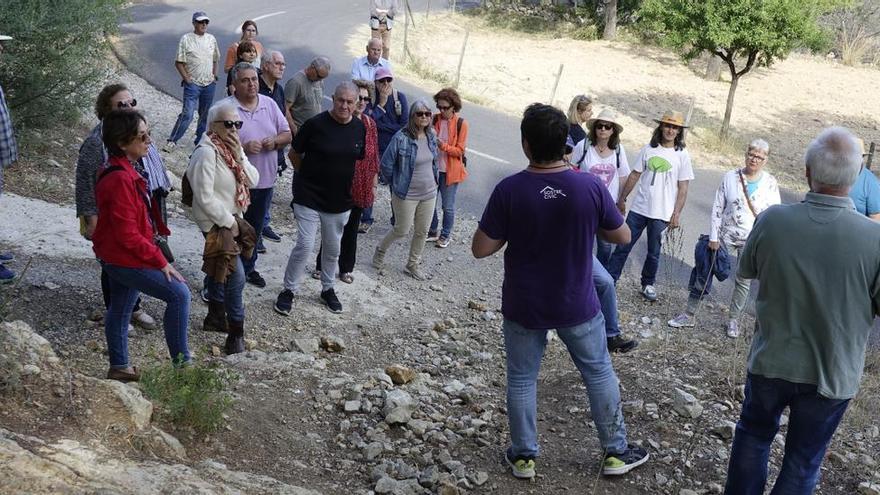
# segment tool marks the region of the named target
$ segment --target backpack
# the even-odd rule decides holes
[[[397,89],[392,88],[392,97],[394,101],[394,105],[395,113],[399,119],[402,115],[402,106],[399,98]]]
[[[576,162],[578,165],[578,169],[582,165],[585,158],[588,152],[588,146],[589,145],[585,144],[582,156]],[[621,147],[619,144],[616,148],[616,168],[619,169],[620,167],[620,151]]]

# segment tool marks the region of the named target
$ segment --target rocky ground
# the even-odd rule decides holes
[[[25,275],[14,285],[0,287],[0,316],[6,321],[23,321],[0,328],[0,492],[151,493],[163,490],[191,493],[439,493],[721,493],[733,426],[739,412],[749,336],[729,340],[720,328],[727,321],[723,301],[711,298],[700,311],[698,328],[672,331],[665,324],[684,304],[683,280],[663,279],[660,302],[651,305],[637,298],[634,275],[627,273],[619,288],[622,326],[642,343],[633,353],[614,356],[630,438],[650,451],[652,461],[626,476],[612,480],[599,476],[601,454],[581,380],[559,340],[550,341],[539,379],[539,432],[543,451],[533,483],[512,479],[501,459],[507,439],[504,360],[500,329],[501,255],[477,262],[469,254],[469,239],[476,226],[473,218],[459,218],[450,249],[426,247],[424,266],[431,280],[419,283],[401,273],[407,246],[397,245],[388,255],[390,269],[378,274],[367,262],[377,241],[387,230],[387,197],[377,201],[379,222],[372,232],[361,237],[354,285],[338,285],[345,312],[335,316],[319,304],[317,281],[309,279],[291,317],[283,318],[271,310],[296,228],[288,212],[289,178],[283,179],[274,201],[273,224],[284,237],[258,264],[270,284],[264,290],[246,287],[248,352],[227,358],[218,352],[223,338],[199,330],[206,308],[198,299],[200,235],[179,206],[172,210],[172,245],[193,290],[190,342],[199,364],[213,363],[235,371],[234,405],[222,430],[206,436],[165,421],[134,385],[125,386],[101,380],[107,365],[100,313],[98,269],[85,242],[77,236],[72,204],[73,166],[82,129],[59,129],[38,148],[25,149],[25,161],[8,171],[9,194],[0,198],[5,219],[0,228],[1,248],[12,250],[20,260],[12,267]],[[880,403],[880,356],[871,355],[860,395],[853,402],[824,462],[819,494],[878,493],[880,437],[876,416]],[[165,136],[179,104],[122,73],[146,108],[156,136]],[[136,329],[130,340],[132,361],[140,367],[161,366],[167,358],[161,331]],[[785,425],[773,445],[771,476],[778,470],[784,443]],[[168,156],[168,168],[180,175],[188,149]],[[163,306],[147,298],[147,311],[159,317]]]

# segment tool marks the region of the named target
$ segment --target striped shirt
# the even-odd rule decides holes
[[[2,86],[0,86],[0,169],[8,166],[15,162],[18,158],[18,150],[17,143],[14,136],[12,122],[8,109]]]

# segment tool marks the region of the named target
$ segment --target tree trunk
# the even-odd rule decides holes
[[[616,37],[617,23],[618,0],[605,0],[605,12],[604,19],[605,23],[603,35],[603,39],[608,40],[612,40]]]
[[[738,81],[741,76],[732,71],[731,72],[731,79],[724,117],[723,119],[720,136],[723,140],[727,139],[729,135],[730,122]]]
[[[706,70],[705,79],[709,81],[717,81],[720,79],[722,64],[721,58],[714,54],[709,51],[709,57]]]

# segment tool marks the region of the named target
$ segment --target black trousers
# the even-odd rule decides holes
[[[350,211],[349,219],[344,228],[341,240],[340,255],[338,260],[339,274],[348,273],[352,272],[356,263],[357,243],[358,229],[363,209],[358,207],[353,207]],[[319,250],[316,262],[316,270],[321,271],[321,250]]]

